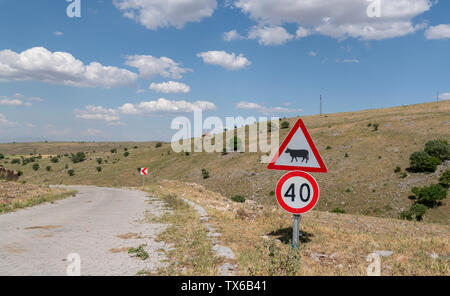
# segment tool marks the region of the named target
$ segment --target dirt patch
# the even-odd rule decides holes
[[[124,234],[116,235],[116,237],[123,239],[138,239],[143,238],[139,235],[141,234],[135,233],[128,233]]]
[[[121,248],[114,248],[109,250],[110,253],[117,253],[128,252],[128,250],[132,247],[125,247]]]
[[[27,251],[24,249],[8,249],[7,251],[8,253],[19,254],[24,253]]]
[[[53,229],[60,228],[63,226],[59,225],[49,225],[45,226],[38,226],[28,227],[24,229],[26,230],[30,230],[43,229],[48,230]]]

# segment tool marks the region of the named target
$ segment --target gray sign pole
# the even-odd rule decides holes
[[[142,175],[142,183],[144,185],[142,185],[144,189],[145,185],[145,177],[146,176]]]
[[[293,217],[293,232],[292,247],[296,250],[299,246],[300,226],[299,228],[301,217],[302,216],[298,214],[294,214]]]

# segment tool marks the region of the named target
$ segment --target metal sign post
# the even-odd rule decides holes
[[[301,216],[300,214],[294,214],[293,217],[293,232],[292,247],[296,250],[299,246],[300,226]]]
[[[144,189],[145,185],[145,175],[142,175],[142,186]]]

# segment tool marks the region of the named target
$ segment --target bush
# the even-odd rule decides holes
[[[3,154],[0,153],[0,160],[4,159],[5,158]]]
[[[103,161],[102,158],[97,158],[96,160],[99,165],[102,164]]]
[[[39,164],[36,163],[32,166],[33,170],[38,171],[40,167]]]
[[[447,189],[438,184],[432,184],[431,186],[419,188],[415,186],[412,190],[413,194],[414,193],[417,198],[417,203],[424,205],[430,208],[437,206],[441,200],[445,199],[447,196]]]
[[[429,154],[424,151],[419,151],[421,152],[416,152],[411,155],[410,158],[410,166],[414,171],[421,172],[432,172],[436,171],[437,167],[441,162],[440,158],[430,156]]]
[[[446,170],[439,179],[440,183],[443,187],[448,189],[450,186],[450,170]]]
[[[11,164],[20,164],[20,159],[12,159],[11,162]]]
[[[51,166],[47,166],[46,169],[47,171],[51,171],[52,167]]]
[[[17,181],[20,175],[19,176],[19,172],[17,173],[13,172],[15,171],[4,169],[6,168],[0,168],[0,180],[11,181]]]
[[[125,158],[126,157],[127,157],[131,154],[128,152],[126,152],[123,154]]]
[[[206,169],[202,169],[202,175],[204,179],[208,179],[210,176],[209,177],[209,173]]]
[[[57,157],[53,157],[52,159],[51,157],[51,162],[54,163],[58,163],[59,162],[59,158]]]
[[[162,142],[158,142],[157,144],[156,142],[155,148],[159,148],[162,147],[163,143]]]
[[[332,209],[331,212],[332,213],[345,214],[346,212],[345,210],[337,207],[337,208]]]
[[[378,123],[374,123],[373,125],[374,131],[378,131],[379,125]]]
[[[84,152],[79,152],[75,154],[72,154],[72,155],[71,159],[73,163],[78,163],[82,162],[86,160],[86,156]]]
[[[68,170],[69,177],[70,176],[74,176],[75,174],[75,170],[73,169],[72,169]]]
[[[101,166],[97,166],[96,168],[97,172],[101,172],[102,171],[102,167]]]
[[[117,149],[114,148],[109,151],[114,154],[115,153],[117,153]]]
[[[246,199],[244,196],[240,195],[236,195],[232,197],[231,200],[235,202],[244,203]]]
[[[291,124],[287,121],[285,121],[281,123],[281,129],[288,129],[290,125]]]
[[[428,141],[425,146],[425,150],[424,151],[430,155],[430,156],[438,158],[443,161],[450,158],[450,146],[447,141],[443,140],[431,140],[433,141]]]
[[[410,220],[416,219],[417,221],[421,221],[426,213],[428,209],[426,206],[419,204],[412,204],[409,210],[404,210],[406,211],[401,212],[399,218],[403,220],[407,220],[412,221]]]
[[[327,146],[326,149],[327,150],[331,150],[333,148],[331,146]]]
[[[269,194],[271,196],[275,196],[275,191],[270,191]]]
[[[401,171],[401,167],[397,166],[394,171],[395,173],[399,173]]]

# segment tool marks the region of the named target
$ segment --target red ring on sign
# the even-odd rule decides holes
[[[276,192],[277,200],[280,206],[285,210],[290,213],[295,214],[302,214],[307,212],[313,209],[317,203],[319,198],[319,187],[317,181],[310,175],[305,172],[296,171],[290,172],[284,175],[278,182],[276,188]],[[313,188],[314,193],[311,202],[306,206],[302,208],[296,209],[298,208],[293,208],[287,205],[283,200],[281,190],[284,183],[292,177],[302,177],[309,181]]]

